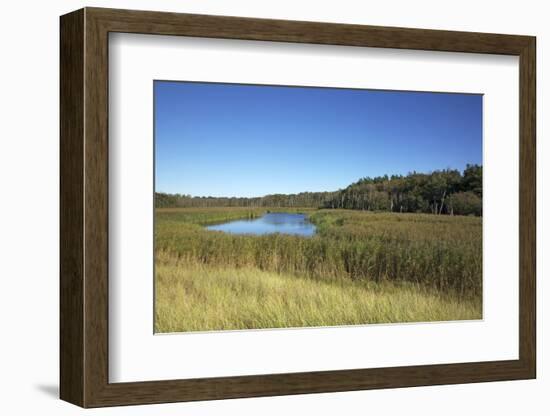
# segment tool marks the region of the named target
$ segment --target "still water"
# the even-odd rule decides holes
[[[285,213],[268,213],[259,218],[251,220],[237,220],[219,224],[207,226],[207,230],[221,231],[234,234],[245,234],[262,235],[266,234],[277,233],[305,236],[311,236],[315,234],[316,230],[315,225],[310,222],[305,214]]]

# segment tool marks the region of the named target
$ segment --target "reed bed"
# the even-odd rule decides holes
[[[476,217],[443,216],[424,214],[374,213],[365,211],[294,209],[295,212],[305,212],[317,227],[318,233],[310,238],[280,234],[262,235],[234,235],[204,229],[206,225],[238,219],[259,217],[266,212],[265,208],[170,208],[156,210],[155,242],[156,264],[156,327],[159,332],[196,330],[356,324],[360,323],[425,321],[480,318],[482,286],[482,218]]]
[[[411,284],[348,282],[319,282],[290,275],[264,271],[250,267],[238,268],[212,267],[196,262],[178,259],[166,252],[159,252],[157,262],[155,332],[174,332],[276,328],[358,325],[381,323],[468,320],[481,318],[481,305],[472,300],[464,301]]]

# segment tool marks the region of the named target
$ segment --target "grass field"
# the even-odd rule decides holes
[[[155,286],[156,295],[155,332],[343,325],[354,324],[478,319],[482,316],[482,219],[478,217],[442,216],[426,214],[373,213],[364,211],[299,209],[294,211],[305,212],[317,227],[317,234],[310,238],[278,234],[260,236],[227,234],[204,229],[204,225],[264,215],[266,208],[175,208],[156,210],[155,244],[156,267]]]

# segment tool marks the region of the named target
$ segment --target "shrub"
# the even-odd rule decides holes
[[[472,215],[481,216],[482,212],[482,199],[477,195],[473,192],[470,191],[466,192],[461,192],[453,194],[449,197],[448,202],[449,209],[451,214],[456,215]]]

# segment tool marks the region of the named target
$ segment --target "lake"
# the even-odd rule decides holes
[[[315,225],[310,222],[305,214],[289,213],[268,213],[259,218],[248,220],[237,220],[224,223],[207,226],[206,229],[234,234],[247,234],[260,235],[277,233],[304,236],[308,237],[314,235],[316,231]]]

